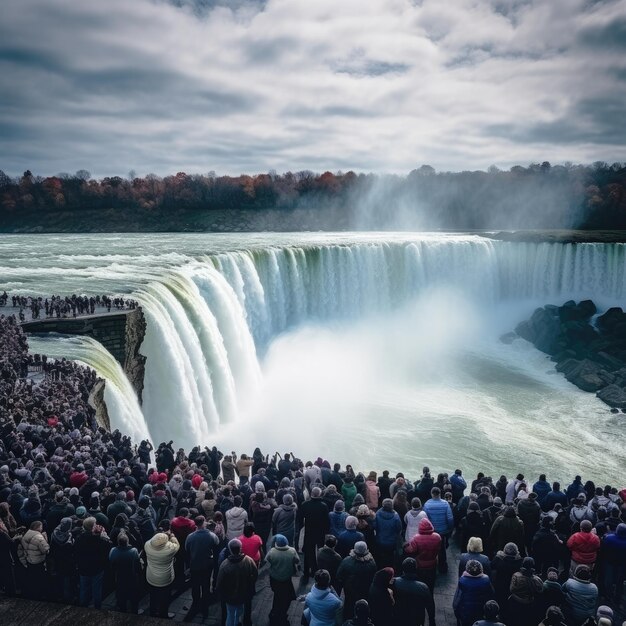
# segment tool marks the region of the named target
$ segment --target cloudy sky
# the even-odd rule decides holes
[[[441,170],[476,169],[548,160],[554,163],[626,160],[626,0],[105,0],[14,0],[3,3],[0,38],[0,168],[13,175],[28,168],[43,175],[89,169],[95,176],[179,172],[253,173],[271,170],[348,170],[404,173],[425,162]]]

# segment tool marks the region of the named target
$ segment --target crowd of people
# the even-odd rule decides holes
[[[97,308],[109,312],[113,310],[135,310],[139,305],[135,300],[118,296],[112,297],[105,294],[92,296],[80,295],[63,296],[55,295],[48,297],[22,295],[18,294],[10,296],[5,290],[0,296],[0,307],[5,307],[10,303],[14,309],[19,309],[18,316],[22,322],[26,319],[25,311],[30,311],[31,319],[52,318],[66,318],[94,314]]]
[[[444,572],[458,580],[452,607],[459,626],[550,626],[613,625],[623,598],[626,567],[626,489],[584,482],[578,475],[566,488],[542,475],[530,482],[521,474],[495,481],[481,473],[468,484],[461,470],[434,475],[427,466],[415,482],[401,473],[362,473],[319,458],[304,463],[293,454],[224,454],[215,448],[175,449],[172,440],[155,448],[147,440],[136,445],[125,435],[98,427],[86,398],[95,373],[65,361],[59,378],[36,383],[24,380],[21,362],[28,345],[15,318],[0,317],[2,380],[0,392],[0,588],[7,594],[100,607],[104,595],[114,591],[118,610],[138,613],[141,598],[148,591],[150,615],[168,617],[171,598],[191,586],[193,600],[184,620],[208,616],[210,605],[220,603],[222,624],[250,626],[257,580],[266,570],[273,595],[270,625],[286,626],[292,601],[304,602],[302,621],[310,626],[414,626],[437,623],[435,592]],[[449,543],[458,541],[463,549],[458,568],[448,572]]]

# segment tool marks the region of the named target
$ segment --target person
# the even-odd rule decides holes
[[[505,606],[510,592],[510,584],[513,574],[521,569],[522,562],[522,558],[519,553],[518,547],[515,543],[511,542],[504,545],[504,550],[498,551],[491,564],[491,578],[493,582],[495,593],[495,598],[500,606]]]
[[[356,602],[354,612],[354,617],[344,622],[343,626],[375,626],[370,617],[370,608],[368,602],[363,599]]]
[[[111,543],[103,528],[96,523],[96,517],[88,517],[83,522],[83,531],[75,540],[75,552],[80,584],[80,606],[87,607],[92,599],[95,608],[101,608],[104,574],[108,563]]]
[[[325,570],[317,570],[314,575],[315,584],[304,598],[305,605],[303,616],[309,626],[335,626],[338,615],[342,607],[342,603],[334,589],[330,587],[330,574]]]
[[[569,578],[563,585],[563,591],[565,595],[565,601],[564,608],[568,619],[576,624],[580,624],[585,620],[595,615],[598,597],[598,589],[596,585],[591,582],[591,569],[586,565],[578,565],[575,571],[574,576]]]
[[[590,570],[593,570],[600,547],[600,540],[596,533],[592,533],[593,525],[589,520],[583,520],[580,524],[580,531],[571,535],[567,542],[567,546],[571,552],[571,557],[570,574],[575,574],[576,568],[582,564],[588,566]]]
[[[539,528],[542,510],[537,500],[537,494],[531,491],[526,499],[521,500],[518,504],[517,513],[524,526],[525,546],[527,554],[530,550],[534,536]]]
[[[378,563],[380,567],[393,566],[395,552],[402,529],[402,522],[397,512],[393,510],[393,501],[389,498],[385,498],[382,503],[382,507],[376,513],[374,522],[377,554]]]
[[[329,514],[327,505],[321,500],[322,492],[319,487],[314,487],[311,492],[311,498],[303,503],[298,512],[298,525],[300,528],[304,527],[303,551],[304,559],[304,565],[303,580],[308,580],[308,577],[316,571],[316,550],[324,544],[324,538],[329,529]]]
[[[185,617],[185,621],[191,621],[198,612],[202,612],[203,619],[208,617],[211,576],[214,569],[214,554],[219,544],[217,536],[207,528],[205,517],[200,515],[195,517],[195,530],[188,535],[185,541],[186,564],[189,568],[192,590],[192,604]]]
[[[368,595],[368,600],[371,618],[376,626],[393,626],[394,594],[391,586],[394,576],[394,568],[386,567],[375,573]]]
[[[341,556],[336,550],[337,540],[335,536],[331,534],[326,535],[324,545],[317,552],[317,564],[319,568],[328,571],[331,578],[331,585],[337,592],[339,595],[341,592],[341,588],[336,578],[336,573],[342,560]]]
[[[437,487],[433,487],[431,491],[431,498],[425,503],[423,508],[432,524],[434,528],[435,532],[439,534],[442,540],[440,546],[438,565],[440,572],[447,572],[447,560],[446,549],[449,536],[454,528],[454,520],[451,507],[445,501],[441,499],[441,490]]]
[[[341,487],[341,494],[344,500],[346,509],[350,510],[353,504],[354,499],[357,494],[357,489],[354,483],[354,479],[352,475],[347,474],[343,480],[343,483]]]
[[[481,538],[477,537],[471,537],[467,544],[467,552],[461,554],[459,562],[458,576],[461,577],[465,569],[466,565],[469,560],[476,560],[480,562],[486,575],[491,576],[491,562],[487,555],[483,554],[483,542]]]
[[[467,484],[465,479],[462,475],[462,469],[456,469],[454,473],[450,478],[450,482],[452,486],[452,495],[454,504],[458,504],[459,500],[463,497]]]
[[[17,550],[22,564],[26,569],[26,575],[25,596],[35,599],[42,599],[46,594],[46,585],[47,581],[46,566],[46,558],[50,550],[46,534],[43,530],[43,525],[41,521],[33,521],[30,526],[21,539],[20,544],[21,551]]]
[[[364,541],[364,535],[357,530],[358,522],[357,517],[351,516],[347,516],[345,523],[345,530],[339,534],[337,545],[337,552],[344,558],[348,555],[358,541]]]
[[[554,530],[554,524],[550,516],[546,516],[541,521],[541,526],[534,535],[531,546],[531,553],[535,561],[536,567],[538,572],[541,576],[545,576],[549,568],[558,566],[563,543]]]
[[[526,626],[530,624],[536,624],[540,617],[541,608],[540,595],[543,590],[543,582],[535,573],[533,557],[525,557],[519,572],[513,574],[510,585],[510,594],[507,610],[507,626]]]
[[[423,518],[419,525],[419,531],[408,544],[405,544],[404,550],[406,555],[416,558],[418,580],[425,583],[432,594],[434,591],[438,555],[440,551],[440,546],[442,539],[438,533],[434,532],[434,527],[428,518]]]
[[[128,608],[132,614],[138,614],[139,592],[139,586],[138,581],[142,571],[140,558],[137,549],[129,545],[129,539],[126,533],[122,531],[117,536],[117,545],[110,550],[109,559],[115,582],[116,604],[116,609],[121,612],[126,612]]]
[[[255,586],[258,575],[258,569],[253,560],[242,552],[242,543],[237,539],[231,539],[228,544],[228,555],[220,565],[217,578],[216,592],[221,596],[226,606],[226,626],[238,626],[241,616],[245,625],[251,624],[251,617],[250,610],[252,598],[255,592]]]
[[[347,620],[353,616],[354,606],[357,600],[367,598],[377,568],[375,560],[369,551],[367,545],[364,541],[358,541],[347,557],[343,559],[337,571],[337,580],[343,589],[344,597],[343,618]]]
[[[272,533],[276,535],[280,534],[286,537],[289,545],[293,547],[295,543],[296,527],[297,507],[291,494],[287,493],[283,495],[282,502],[273,512],[272,519]]]
[[[547,512],[554,509],[554,504],[559,504],[563,507],[567,507],[568,503],[567,497],[565,493],[561,491],[561,487],[559,482],[553,482],[552,486],[552,490],[548,492],[541,503],[541,507],[544,512]]]
[[[345,529],[345,522],[348,516],[348,515],[345,511],[345,505],[342,499],[334,502],[333,510],[329,514],[329,532],[337,538]]]
[[[248,455],[242,453],[239,461],[233,452],[232,458],[235,463],[236,472],[239,477],[240,486],[249,481],[250,475],[250,468],[254,465],[254,461],[246,456]]]
[[[405,542],[408,543],[419,531],[419,524],[421,520],[427,517],[426,512],[423,510],[420,499],[415,497],[411,501],[411,509],[406,514],[404,518],[405,530]]]
[[[499,516],[494,522],[491,531],[489,539],[492,550],[497,551],[503,550],[504,546],[508,543],[515,543],[521,555],[525,555],[525,538],[523,522],[518,518],[513,506],[509,506],[504,509],[503,515]]]
[[[427,613],[430,626],[436,626],[435,607],[433,597],[426,585],[417,579],[417,567],[415,559],[408,557],[403,560],[401,568],[402,575],[393,579],[393,586],[395,602],[393,614],[393,623],[397,626],[413,626],[425,624],[425,618]]]
[[[494,590],[491,584],[489,577],[484,574],[480,562],[471,559],[467,564],[465,572],[459,579],[453,602],[453,607],[459,626],[472,626],[476,621],[482,617],[484,604],[488,601],[494,599]]]
[[[171,520],[170,529],[173,535],[176,537],[179,547],[175,557],[174,565],[175,569],[175,582],[178,589],[184,588],[186,580],[185,573],[185,564],[187,560],[185,547],[187,538],[196,528],[194,521],[190,517],[189,509],[183,506],[178,510],[178,514]]]
[[[296,575],[300,560],[294,548],[290,546],[287,539],[284,535],[279,534],[274,536],[274,545],[270,550],[266,559],[269,566],[270,587],[273,593],[273,602],[269,617],[271,626],[287,626],[289,622],[287,615],[291,602],[296,599],[292,578]]]
[[[493,600],[489,600],[483,607],[483,619],[476,621],[473,626],[506,626],[501,622],[499,620],[499,616],[500,608],[497,602]]]
[[[370,510],[375,511],[378,509],[381,495],[379,486],[377,484],[377,473],[372,471],[369,474],[365,482],[365,502]]]
[[[226,536],[229,541],[238,537],[243,533],[244,526],[248,521],[248,515],[244,507],[242,506],[243,500],[241,496],[237,495],[233,499],[234,506],[228,509],[225,514],[226,528]]]
[[[76,559],[74,551],[75,540],[72,531],[73,522],[71,517],[64,517],[52,532],[50,540],[50,553],[52,557],[57,577],[60,583],[61,591],[64,602],[70,604],[75,601],[77,583],[77,576]]]
[[[546,611],[545,617],[539,626],[567,626],[565,623],[565,618],[563,613],[561,609],[557,606],[550,606]]]
[[[255,532],[255,525],[251,522],[245,524],[242,535],[238,538],[242,545],[242,552],[253,560],[258,569],[259,568],[264,555],[264,546],[262,538]]]
[[[154,617],[170,618],[174,615],[168,613],[171,587],[175,577],[174,561],[180,547],[177,537],[170,531],[165,533],[159,532],[143,545],[147,560],[146,577],[150,592],[150,615]]]
[[[541,603],[542,603],[544,613],[550,606],[562,607],[564,600],[564,595],[562,587],[558,580],[558,569],[555,567],[548,568],[546,579],[543,583],[543,587],[541,595]]]
[[[613,599],[617,606],[621,601],[624,583],[626,576],[626,524],[621,522],[613,533],[608,533],[604,538],[601,549],[604,565],[604,595],[609,599]]]

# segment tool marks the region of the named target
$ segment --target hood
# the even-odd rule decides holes
[[[239,507],[233,507],[228,511],[229,517],[240,517],[244,514],[245,510],[243,508]]]
[[[287,505],[283,503],[280,506],[281,509],[287,512],[291,512],[292,511],[296,508],[296,504],[294,503]]]
[[[420,522],[418,527],[420,535],[428,535],[434,533],[434,528],[432,524],[428,518],[423,518]]]
[[[330,591],[331,590],[327,589],[323,590],[318,588],[314,585],[311,589],[310,594],[315,597],[314,598],[318,599],[322,599],[329,595]]]
[[[379,509],[378,513],[377,511],[377,516],[379,516],[386,520],[390,520],[394,518],[395,514],[396,514],[394,510],[390,511],[383,509]]]

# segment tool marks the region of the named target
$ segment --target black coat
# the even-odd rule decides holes
[[[329,529],[329,511],[327,505],[319,498],[313,498],[304,502],[298,511],[298,527],[302,528],[304,525],[305,533],[304,542],[322,543],[325,535]]]

